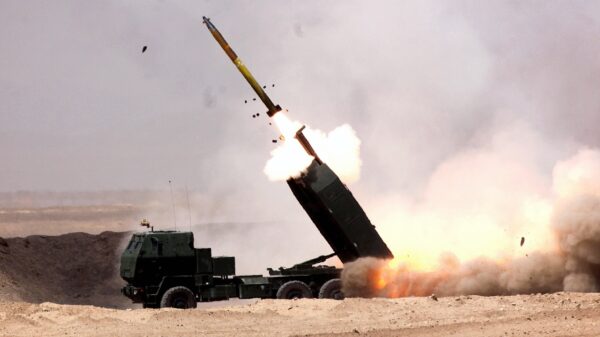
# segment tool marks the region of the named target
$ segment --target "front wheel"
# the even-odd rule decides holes
[[[170,307],[174,308],[183,309],[196,308],[197,304],[196,301],[195,296],[192,291],[185,287],[181,286],[177,286],[169,289],[162,295],[160,306],[161,308]]]
[[[281,286],[278,290],[276,296],[277,299],[284,299],[305,298],[312,298],[312,291],[309,286],[305,283],[301,281],[288,281]]]
[[[320,289],[319,294],[319,298],[324,299],[330,299],[341,300],[345,298],[345,296],[342,291],[342,284],[340,278],[336,278],[328,281],[323,284]]]

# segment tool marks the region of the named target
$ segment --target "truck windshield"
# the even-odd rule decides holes
[[[141,239],[138,235],[134,235],[131,239],[126,249],[126,250],[131,252],[135,251],[141,246],[142,242],[142,237]]]

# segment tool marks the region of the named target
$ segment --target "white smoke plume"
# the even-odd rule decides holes
[[[332,168],[345,183],[349,184],[359,179],[361,163],[360,156],[360,140],[351,126],[345,123],[328,133],[307,127],[302,131],[319,157]],[[304,125],[297,121],[291,121],[282,113],[278,113],[274,119],[282,133],[281,144],[271,152],[271,157],[265,165],[264,172],[271,181],[285,180],[291,177],[295,177],[303,173],[314,158],[307,154],[295,137],[295,133]]]

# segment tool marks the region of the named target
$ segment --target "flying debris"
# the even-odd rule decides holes
[[[275,84],[272,84],[272,87],[275,87]]]
[[[257,117],[260,116],[260,113],[257,113],[256,115]]]
[[[273,138],[272,143],[277,143],[277,141],[278,140],[274,139]]]
[[[256,98],[251,99],[254,101],[256,101]]]
[[[247,100],[244,100],[244,103],[247,104]]]
[[[520,244],[521,247],[524,245],[525,239],[524,237],[521,237]]]
[[[266,86],[263,86],[263,89],[266,89]]]
[[[143,54],[147,49],[147,46],[143,46],[142,51]]]

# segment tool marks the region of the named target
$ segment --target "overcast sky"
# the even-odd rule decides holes
[[[291,116],[325,132],[345,122],[353,125],[362,141],[363,174],[355,189],[369,193],[418,190],[438,164],[458,152],[485,144],[497,130],[519,125],[536,133],[549,150],[539,154],[540,166],[550,171],[553,162],[578,146],[600,146],[600,2],[444,1],[435,2],[361,1],[23,1],[0,0],[0,191],[31,190],[78,190],[164,188],[169,179],[204,193],[226,194],[239,189],[250,190],[260,201],[272,193],[287,193],[285,184],[269,182],[262,171],[277,132],[268,126],[264,107],[258,102],[243,103],[255,95],[202,24],[202,15],[209,16],[261,83],[276,86],[267,90],[275,102],[290,110]],[[261,111],[259,120],[250,116]]]

